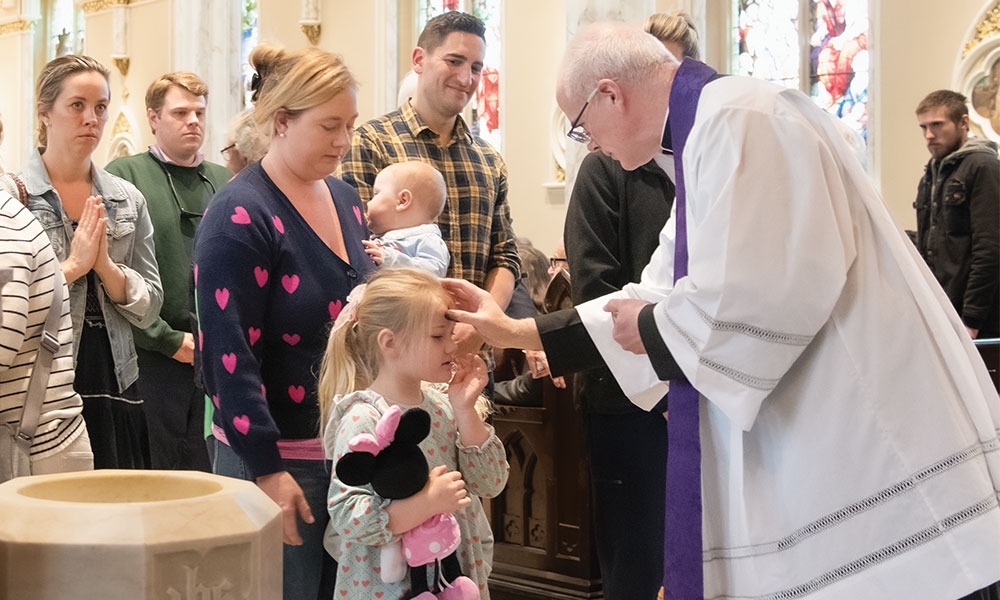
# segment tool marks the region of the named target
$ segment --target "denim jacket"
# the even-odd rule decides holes
[[[130,324],[140,328],[148,327],[158,317],[163,295],[155,258],[152,227],[143,195],[131,184],[92,164],[92,180],[97,193],[102,197],[108,221],[108,251],[111,259],[121,267],[126,277],[126,302],[118,305],[108,297],[98,279],[101,289],[98,295],[107,329],[114,361],[114,368],[120,391],[135,382],[138,376],[138,365]],[[69,257],[73,230],[72,223],[66,214],[37,149],[30,157],[21,175],[29,195],[29,208],[43,227],[59,260],[64,261]],[[82,333],[87,293],[87,277],[81,277],[70,284],[70,303],[74,340],[78,342]],[[74,343],[74,365],[78,346]]]

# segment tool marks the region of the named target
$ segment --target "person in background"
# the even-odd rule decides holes
[[[215,406],[212,429],[216,440],[215,473],[253,481],[283,509],[284,600],[328,600],[332,597],[338,565],[323,547],[323,536],[329,517],[325,507],[331,472],[319,436],[320,420],[316,380],[331,319],[339,315],[350,291],[374,269],[361,241],[369,237],[360,200],[354,188],[330,176],[349,147],[356,114],[356,80],[339,57],[314,47],[291,51],[264,44],[250,52],[250,65],[255,69],[253,117],[260,132],[270,139],[266,156],[243,169],[212,201],[196,234],[193,273],[201,363],[207,393]]]
[[[688,58],[700,61],[699,38],[693,19],[686,13],[682,11],[669,11],[651,14],[645,21],[643,25],[643,30],[657,38],[678,61]]]
[[[607,600],[653,600],[662,584],[662,562],[641,559],[659,553],[663,547],[667,434],[662,408],[646,412],[630,402],[606,366],[581,372],[577,378],[579,404],[584,423],[592,484],[594,525],[604,593]],[[674,198],[674,185],[665,172],[652,160],[632,171],[625,170],[616,159],[595,151],[585,157],[579,169],[567,210],[563,236],[574,304],[580,304],[623,288],[627,283],[640,281],[641,273],[659,243],[658,234],[670,215]],[[642,28],[659,40],[678,60],[699,58],[698,37],[692,21],[684,12],[650,14]],[[660,470],[649,465],[664,465]],[[644,456],[640,463],[633,457]]]
[[[157,319],[151,326],[133,331],[139,364],[139,384],[145,404],[153,468],[212,471],[203,435],[206,398],[194,373],[194,340],[189,308],[191,261],[194,233],[209,200],[233,176],[226,168],[205,160],[201,150],[204,141],[208,87],[195,73],[178,71],[157,77],[146,90],[145,101],[148,121],[156,142],[147,152],[114,160],[105,167],[109,172],[134,184],[145,197],[153,229],[157,265],[163,290],[163,303]]]
[[[70,289],[70,305],[74,334],[75,388],[84,400],[83,414],[91,440],[95,468],[147,468],[151,466],[149,441],[143,404],[137,384],[138,366],[132,328],[148,328],[158,317],[163,295],[156,263],[152,227],[145,199],[134,185],[99,168],[91,159],[108,119],[107,109],[110,101],[109,71],[91,56],[69,55],[51,60],[40,73],[36,87],[39,149],[32,153],[21,175],[29,196],[29,207],[48,235]]]
[[[511,371],[509,378],[496,382],[493,401],[498,405],[542,406],[542,375],[534,375],[544,371],[545,352],[533,351],[522,352],[518,349],[494,348],[494,355],[498,373],[505,366],[509,366]],[[517,237],[517,244],[522,276],[515,286],[510,303],[504,312],[512,318],[530,318],[543,313],[546,291],[552,276],[550,259],[527,238]],[[565,387],[565,380],[560,377],[552,380],[557,387]]]
[[[252,109],[246,109],[238,114],[231,123],[227,131],[225,145],[221,151],[223,158],[227,161],[226,166],[233,174],[237,174],[249,164],[260,160],[267,151],[267,139],[258,129],[253,117]]]
[[[475,325],[490,343],[546,350],[554,373],[607,364],[631,401],[648,410],[658,403],[670,379],[664,584],[667,598],[736,597],[873,598],[887,593],[914,598],[981,598],[1000,578],[1000,463],[995,460],[1000,441],[1000,398],[965,327],[885,207],[833,118],[798,91],[748,77],[720,77],[708,66],[690,59],[679,63],[654,37],[621,23],[598,23],[583,29],[569,45],[557,78],[556,101],[572,119],[568,137],[617,158],[626,169],[675,161],[677,219],[669,221],[639,283],[567,310],[523,321],[510,320],[485,292],[460,280],[444,280],[456,303],[448,317]]]
[[[518,237],[516,240],[521,268],[521,277],[516,285],[511,301],[505,311],[511,318],[525,318],[534,316],[543,312],[543,306],[546,290],[551,277],[549,273],[550,262],[548,257],[540,250],[527,237]]]
[[[403,107],[414,95],[416,91],[418,77],[416,72],[411,68],[401,80],[398,85],[397,100],[397,106]]]
[[[13,191],[0,186],[0,414],[5,415],[4,424],[16,428],[23,419],[23,408],[27,402],[28,385],[36,367],[45,325],[51,311],[58,311],[60,315],[57,337],[59,347],[52,356],[51,368],[40,405],[38,423],[30,448],[30,468],[33,475],[93,469],[93,455],[85,422],[82,415],[83,401],[73,387],[73,332],[68,289],[63,279],[55,276],[60,265],[42,228],[32,214],[19,200],[20,192],[15,184]],[[53,289],[56,284],[63,288],[61,304],[53,306]],[[3,137],[3,125],[0,121],[0,142]],[[10,461],[11,456],[0,459]]]
[[[423,269],[440,277],[445,276],[450,259],[450,255],[436,222],[446,202],[446,191],[444,179],[436,169],[423,161],[407,161],[388,165],[376,177],[372,198],[367,205],[368,226],[374,238],[365,242],[366,251],[376,264],[386,267],[411,267]]]
[[[919,183],[915,206],[917,218],[916,246],[959,314],[971,337],[1000,338],[1000,205],[1000,162],[997,155],[997,143],[969,135],[969,115],[965,96],[951,90],[938,90],[925,97],[915,111],[931,158]]]
[[[485,55],[485,27],[479,19],[466,13],[450,11],[432,18],[421,33],[412,54],[413,69],[417,74],[417,87],[414,96],[400,108],[359,126],[339,172],[344,181],[356,187],[364,203],[371,200],[375,177],[386,165],[407,160],[425,160],[441,172],[447,185],[447,203],[437,223],[452,255],[447,275],[465,279],[491,292],[502,307],[508,304],[519,273],[519,264],[507,197],[507,169],[502,157],[486,142],[472,134],[460,114],[477,90]],[[479,352],[483,341],[471,326],[461,325],[454,330],[462,352]]]

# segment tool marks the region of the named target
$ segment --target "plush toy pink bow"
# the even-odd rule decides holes
[[[394,439],[402,411],[397,404],[389,408],[377,422],[375,435],[362,433],[355,436],[347,443],[350,450],[356,452],[365,452],[377,456],[381,450],[388,446]]]

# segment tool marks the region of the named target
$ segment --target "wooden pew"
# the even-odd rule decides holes
[[[491,597],[497,600],[558,600],[603,598],[590,512],[591,498],[588,461],[585,455],[582,420],[576,408],[575,386],[570,376],[565,389],[556,388],[548,377],[542,381],[541,406],[497,406],[492,421],[498,435],[505,445],[511,470],[506,490],[490,503],[490,521],[496,541],[493,571],[490,580]],[[545,312],[571,306],[568,275],[559,274],[550,282],[545,302]],[[520,350],[506,350],[498,361],[497,378],[512,377],[522,370],[523,355]]]

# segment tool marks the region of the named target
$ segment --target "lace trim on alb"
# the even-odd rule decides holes
[[[768,342],[786,345],[799,346],[807,346],[814,337],[772,330],[746,323],[716,320],[697,306],[693,306],[703,321],[716,331],[734,332]]]
[[[850,519],[859,514],[880,506],[896,497],[913,489],[937,475],[947,471],[983,454],[1000,449],[1000,430],[996,437],[984,443],[977,444],[913,473],[909,477],[876,492],[866,498],[823,516],[780,539],[771,542],[737,547],[708,549],[704,553],[704,560],[708,561],[721,558],[734,559],[779,552],[791,548],[807,538]]]
[[[817,519],[787,536],[769,543],[730,548],[716,548],[705,551],[703,557],[706,562],[718,559],[736,559],[784,551],[813,535],[842,523],[860,514],[885,503],[904,493],[912,490],[933,477],[983,454],[1000,451],[1000,429],[995,437],[983,443],[977,444],[920,470],[903,480],[885,488],[855,503]],[[1000,506],[1000,499],[996,493],[964,509],[946,517],[937,523],[896,542],[818,576],[807,582],[785,590],[755,597],[755,600],[789,600],[810,594],[821,588],[883,562],[932,540],[947,532]]]
[[[947,517],[937,523],[903,539],[825,573],[805,583],[778,592],[754,597],[754,600],[789,600],[805,596],[836,582],[882,563],[939,537],[950,530],[962,525],[998,507],[998,500],[995,494],[977,503]]]
[[[764,391],[772,390],[778,383],[780,379],[759,377],[734,368],[708,359],[700,355],[699,349],[693,338],[675,322],[671,316],[667,315],[668,322],[693,350],[698,358],[700,364],[721,374],[745,386]],[[758,328],[749,328],[764,331]],[[698,310],[704,316],[708,316]]]

